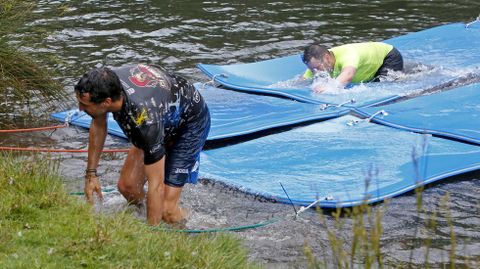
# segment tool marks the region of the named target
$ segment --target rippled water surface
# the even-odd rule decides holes
[[[37,55],[39,59],[54,58],[62,80],[70,92],[78,77],[92,67],[103,64],[114,66],[135,62],[157,63],[180,73],[193,81],[208,80],[194,67],[198,63],[223,64],[256,61],[299,53],[308,44],[318,40],[330,46],[359,41],[377,41],[451,22],[469,22],[476,18],[480,10],[479,1],[412,1],[296,1],[139,1],[39,1],[32,18],[11,37],[12,42]],[[480,251],[480,211],[479,206],[480,182],[478,173],[470,173],[427,188],[424,194],[424,207],[429,212],[439,208],[446,193],[450,193],[451,222],[447,214],[439,214],[437,231],[432,234],[423,229],[428,217],[418,213],[415,208],[415,196],[411,194],[394,199],[390,203],[377,205],[375,209],[384,211],[382,249],[385,260],[392,265],[410,263],[422,268],[425,254],[424,239],[433,238],[429,261],[434,268],[449,260],[450,227],[453,226],[457,238],[456,252],[462,264],[469,259],[478,259]],[[302,219],[279,222],[263,228],[238,233],[250,250],[250,257],[273,268],[305,267],[304,244],[310,245],[320,261],[331,252],[325,225],[314,212],[307,212]],[[196,186],[187,186],[181,203],[193,212],[188,227],[203,228],[251,224],[292,213],[292,208],[287,205],[276,204],[215,184],[205,182]],[[87,133],[80,129],[68,128],[49,134],[1,136],[1,145],[27,144],[31,146],[86,147]],[[85,155],[62,155],[61,173],[66,177],[70,189],[81,190],[83,170],[86,164]],[[105,157],[100,167],[104,185],[115,185],[124,155]],[[108,194],[102,211],[125,208],[125,202],[117,193]],[[351,219],[345,218],[345,225],[336,235],[344,239],[347,246],[351,241]],[[125,141],[109,137],[108,146],[126,147]],[[327,224],[333,225],[333,218],[325,214]],[[19,125],[27,125],[31,120],[23,119]],[[65,106],[59,103],[52,111]]]

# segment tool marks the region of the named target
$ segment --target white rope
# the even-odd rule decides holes
[[[320,105],[320,109],[321,111],[326,110],[326,109],[331,107],[338,108],[343,106],[347,104],[352,104],[356,102],[356,100],[355,99],[351,99],[349,100],[339,104],[322,104]]]
[[[473,21],[465,25],[465,28],[467,28],[471,25],[480,21],[480,13],[479,16]]]
[[[309,209],[321,201],[326,200],[333,200],[333,197],[329,196],[326,196],[326,197],[319,199],[316,200],[310,204],[306,207],[302,206],[300,208],[296,214],[295,217],[298,217],[299,214],[304,212],[305,211]]]
[[[207,84],[212,84],[214,87],[215,83],[215,79],[218,75],[218,77],[223,77],[227,78],[228,77],[227,75],[223,73],[218,73],[220,74],[216,74],[212,76],[211,80],[207,81],[208,82],[203,83],[201,89],[204,90]]]
[[[64,120],[65,125],[68,127],[72,120],[72,117],[79,114],[80,111],[78,109],[71,111],[67,112],[65,117]]]
[[[359,120],[351,120],[347,122],[348,127],[349,126],[353,126],[359,124],[361,122],[369,122],[375,117],[379,115],[386,116],[390,115],[384,110],[380,110],[373,114],[368,118],[363,119]]]

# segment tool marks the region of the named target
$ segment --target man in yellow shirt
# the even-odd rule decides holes
[[[316,43],[309,46],[305,49],[303,56],[303,61],[308,67],[303,77],[306,79],[313,79],[315,74],[323,72],[327,73],[339,83],[343,88],[350,83],[358,83],[372,81],[379,81],[379,77],[386,76],[390,70],[399,71],[403,71],[403,58],[399,51],[391,45],[379,42],[365,42],[363,43],[353,43],[331,48],[329,49],[325,46]],[[321,85],[314,87],[314,92],[322,92],[327,89]]]

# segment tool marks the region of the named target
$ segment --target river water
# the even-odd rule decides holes
[[[79,76],[92,67],[104,64],[114,66],[135,62],[157,63],[186,77],[192,81],[208,81],[196,67],[197,63],[224,64],[256,61],[300,53],[304,46],[318,40],[329,46],[362,41],[377,41],[451,22],[470,22],[480,14],[480,5],[477,0],[446,1],[442,0],[422,1],[323,1],[167,1],[74,1],[38,1],[32,18],[11,37],[12,42],[43,59],[56,59],[55,69],[61,74],[60,78],[70,93]],[[441,267],[449,261],[450,241],[450,226],[455,231],[457,262],[464,264],[480,258],[480,207],[478,198],[480,193],[480,173],[476,172],[455,177],[427,188],[423,194],[424,208],[428,213],[437,210],[448,192],[452,222],[446,214],[438,214],[436,231],[432,233],[423,228],[428,219],[425,214],[417,214],[415,194],[404,195],[384,204],[375,205],[374,210],[384,212],[381,248],[386,263],[392,266],[403,265],[424,266],[426,253],[423,241],[432,238],[429,261],[431,267]],[[334,219],[326,213],[324,223],[312,210],[296,220],[288,219],[265,227],[236,233],[250,250],[250,258],[270,268],[299,268],[307,266],[303,246],[310,246],[315,256],[321,261],[325,259],[332,266],[331,249],[326,228],[334,226]],[[196,186],[187,186],[181,203],[192,212],[188,228],[205,228],[225,226],[237,226],[261,222],[272,217],[281,217],[292,213],[293,209],[287,205],[272,203],[208,181],[204,181]],[[1,140],[2,145],[52,146],[80,148],[86,145],[88,139],[85,130],[70,128],[46,134],[5,136]],[[86,165],[86,156],[73,154],[60,156],[60,169],[71,190],[81,190],[83,172]],[[114,185],[124,156],[119,154],[104,157],[100,169],[104,185]],[[124,210],[125,202],[117,193],[110,193],[100,210]],[[346,249],[350,247],[352,220],[345,217],[343,227],[336,232],[336,237],[344,240]],[[107,147],[126,147],[124,140],[108,137]],[[75,105],[72,94],[72,103],[60,104],[41,112],[51,112]],[[18,125],[30,125],[31,119],[18,117]]]

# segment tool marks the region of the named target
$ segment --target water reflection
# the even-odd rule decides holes
[[[78,74],[98,63],[117,65],[135,61],[160,63],[196,79],[202,77],[193,67],[199,62],[219,64],[237,62],[248,62],[299,53],[304,46],[315,40],[322,41],[327,47],[350,42],[377,41],[448,22],[473,20],[479,12],[471,7],[476,5],[475,1],[463,1],[453,4],[448,1],[435,1],[428,3],[416,1],[355,1],[351,3],[332,1],[317,1],[261,2],[249,0],[240,2],[195,1],[102,1],[101,5],[96,1],[71,1],[64,4],[48,1],[40,1],[33,20],[28,26],[20,30],[18,37],[32,39],[35,51],[44,48],[43,53],[53,54],[66,61],[62,66],[67,77]]]

